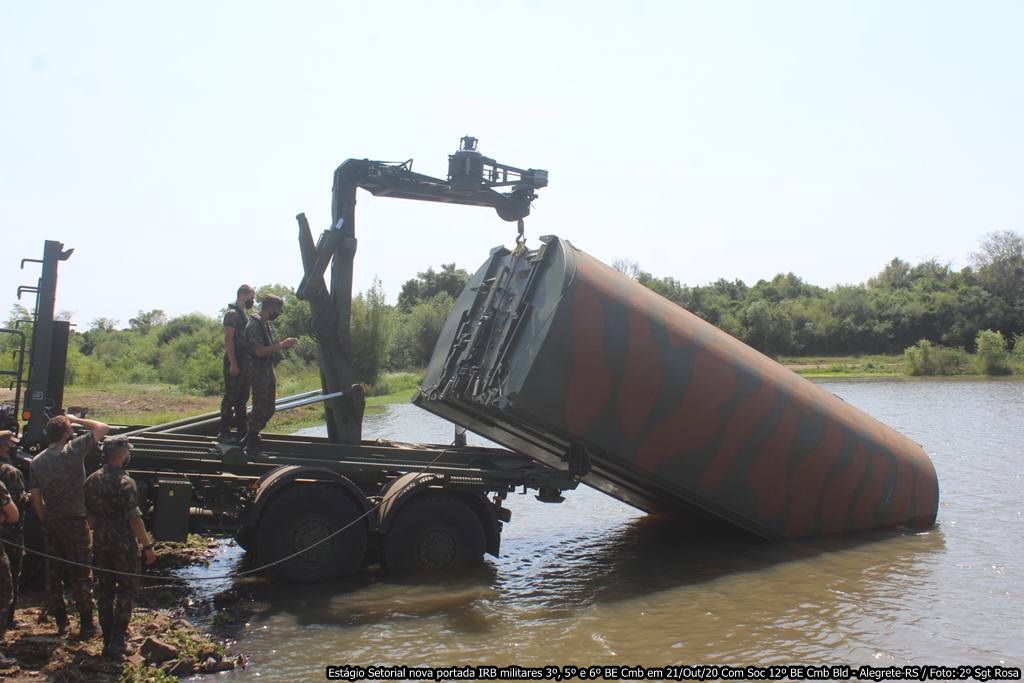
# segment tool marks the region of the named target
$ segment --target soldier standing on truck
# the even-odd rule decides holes
[[[30,499],[36,514],[42,524],[47,554],[67,561],[72,583],[71,587],[80,616],[79,638],[85,640],[96,634],[93,613],[92,579],[89,567],[92,559],[91,535],[86,516],[83,488],[85,479],[84,458],[109,432],[108,424],[60,414],[48,421],[44,430],[51,445],[33,458],[30,469]],[[47,610],[54,617],[60,635],[67,634],[68,620],[63,594],[63,582],[57,560],[46,559]],[[75,438],[72,425],[81,425],[89,431]]]
[[[11,430],[0,430],[0,483],[4,484],[19,512],[19,518],[13,522],[6,522],[0,525],[0,538],[10,565],[12,588],[10,607],[6,619],[0,618],[0,634],[4,628],[12,628],[16,626],[14,615],[18,596],[21,572],[24,554],[24,534],[23,525],[24,513],[28,503],[28,498],[22,473],[13,463],[15,449],[20,440]]]
[[[146,531],[138,504],[136,483],[123,469],[131,458],[131,446],[126,436],[114,436],[105,440],[102,449],[105,465],[86,479],[84,486],[85,503],[94,535],[93,544],[94,566],[97,570],[96,593],[104,656],[119,657],[128,653],[126,637],[138,584],[139,560],[140,548],[148,566],[156,562],[153,545]],[[107,569],[122,573],[116,574],[102,569]]]
[[[262,297],[259,316],[252,316],[246,328],[246,335],[250,349],[249,379],[252,391],[252,411],[248,418],[247,434],[244,443],[246,451],[253,451],[258,448],[259,434],[275,412],[276,386],[275,366],[280,359],[281,350],[296,346],[298,339],[291,337],[275,343],[272,321],[276,320],[283,311],[283,300],[276,295],[268,294]]]
[[[11,605],[12,581],[11,569],[7,556],[0,546],[0,641],[2,641],[7,622],[7,610]],[[5,485],[0,481],[0,520],[5,524],[13,524],[19,522],[20,514]],[[0,667],[8,667],[17,663],[6,657],[0,651]]]
[[[244,438],[247,420],[246,407],[249,397],[250,389],[248,377],[248,344],[245,332],[249,317],[245,309],[251,309],[254,303],[255,289],[246,283],[238,288],[235,302],[229,306],[223,320],[225,352],[223,361],[224,381],[224,392],[220,410],[220,423],[218,440],[223,442],[229,439],[232,426],[236,428],[240,439]]]

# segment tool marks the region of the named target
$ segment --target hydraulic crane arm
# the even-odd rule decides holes
[[[448,177],[444,180],[412,171],[412,161],[395,162],[349,159],[339,166],[334,175],[331,227],[322,234],[315,246],[305,214],[298,215],[300,248],[304,269],[304,277],[296,292],[299,298],[310,301],[312,310],[311,333],[317,341],[322,383],[325,393],[344,392],[343,396],[324,402],[329,439],[338,443],[360,443],[364,400],[352,356],[350,330],[353,264],[357,243],[355,236],[356,190],[360,188],[379,196],[494,208],[502,220],[518,222],[520,240],[523,232],[523,219],[528,215],[537,190],[547,185],[547,172],[539,169],[522,169],[500,164],[476,150],[477,139],[467,136],[462,139],[459,151],[449,156]],[[331,285],[327,287],[323,278],[329,264],[331,268]]]

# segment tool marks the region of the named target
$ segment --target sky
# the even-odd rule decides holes
[[[61,267],[56,306],[82,328],[99,317],[126,322],[139,311],[219,313],[241,283],[298,285],[301,274],[294,215],[306,211],[316,235],[329,224],[332,172],[344,159],[415,160],[414,170],[442,177],[462,135],[477,136],[482,153],[512,166],[548,169],[551,178],[526,222],[528,245],[556,233],[604,262],[625,259],[654,274],[697,286],[722,278],[753,282],[789,270],[818,286],[864,282],[895,256],[914,262],[934,258],[960,269],[986,232],[1024,229],[1024,2],[897,2],[477,2],[37,2],[11,0],[0,4],[0,304],[13,305],[18,284],[36,284],[38,266],[18,267],[22,257],[40,258],[44,239],[59,240],[76,251]],[[494,246],[512,244],[516,228],[487,209],[378,198],[359,194],[355,288],[363,291],[379,276],[390,301],[416,272],[451,261],[474,272]]]

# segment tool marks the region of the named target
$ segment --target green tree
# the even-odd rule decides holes
[[[161,309],[154,309],[148,312],[144,312],[140,310],[137,316],[129,320],[129,328],[140,333],[145,334],[155,327],[165,324],[167,321],[167,315]]]
[[[365,294],[361,293],[352,301],[352,322],[351,333],[353,358],[360,380],[369,384],[375,383],[386,361],[390,328],[388,322],[389,312],[381,282],[375,276],[372,286]]]
[[[418,303],[433,299],[438,293],[444,293],[453,299],[459,295],[469,278],[468,273],[462,268],[457,269],[454,263],[442,264],[440,271],[436,271],[430,266],[426,271],[418,273],[416,278],[409,280],[403,284],[398,299],[398,307],[404,311],[408,311]]]
[[[992,294],[998,302],[998,307],[992,310],[998,313],[996,320],[990,320],[994,329],[998,329],[1008,335],[1024,332],[1024,237],[1013,231],[1006,230],[988,233],[982,240],[979,250],[971,254],[971,261],[976,270],[978,283]]]
[[[408,310],[395,316],[394,330],[389,351],[389,364],[392,369],[414,370],[425,367],[429,361],[435,344],[445,320],[454,303],[453,298],[446,292],[440,292],[430,299],[417,303]]]

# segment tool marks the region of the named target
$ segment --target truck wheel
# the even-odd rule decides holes
[[[392,572],[436,571],[481,563],[485,544],[484,531],[477,516],[468,505],[450,496],[429,494],[410,501],[398,514],[391,526],[384,544],[384,564]]]
[[[324,484],[293,484],[275,496],[261,517],[256,535],[260,565],[274,562],[307,548],[336,532],[359,517],[360,510],[352,499],[336,487]],[[315,582],[353,573],[362,566],[367,543],[366,523],[360,520],[347,529],[294,558],[268,568],[267,572],[273,579],[291,582]]]

